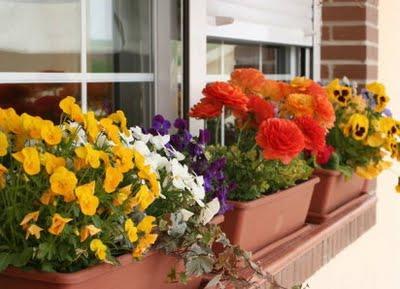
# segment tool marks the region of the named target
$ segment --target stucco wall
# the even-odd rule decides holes
[[[379,202],[378,207],[378,222],[377,226],[340,254],[329,264],[310,279],[308,283],[311,289],[400,289],[400,195],[394,192],[395,176],[394,171],[387,171],[379,178],[378,189]],[[391,107],[396,117],[400,119],[400,19],[399,15],[400,5],[400,0],[379,0],[379,80],[385,83],[392,99]],[[394,166],[392,169],[400,173],[400,166]]]

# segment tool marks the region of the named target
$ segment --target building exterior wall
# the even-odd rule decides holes
[[[322,17],[321,70],[321,78],[325,81],[335,78],[340,78],[346,76],[356,81],[361,85],[378,77],[378,4],[378,0],[360,0],[356,1],[346,0],[323,0]]]

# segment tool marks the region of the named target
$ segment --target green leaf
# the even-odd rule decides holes
[[[22,267],[26,265],[32,257],[33,253],[33,248],[25,248],[22,252],[16,253],[15,252],[12,256],[11,264],[16,267]]]
[[[211,272],[213,268],[213,259],[207,256],[197,256],[199,257],[190,258],[186,264],[186,271],[187,275],[192,276],[200,276]]]
[[[4,271],[11,263],[12,259],[12,254],[8,253],[0,253],[0,272]]]

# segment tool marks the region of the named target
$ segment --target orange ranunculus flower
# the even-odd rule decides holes
[[[70,218],[65,218],[60,215],[56,213],[56,214],[53,215],[52,220],[52,224],[50,228],[49,227],[48,232],[56,236],[61,234],[64,229],[65,225],[71,221],[73,220]]]
[[[288,95],[285,101],[282,106],[281,111],[284,115],[292,115],[296,117],[305,116],[313,116],[314,112],[314,104],[312,95],[295,93],[293,94]]]
[[[290,88],[289,85],[283,82],[279,82],[277,81],[266,79],[260,93],[264,97],[268,99],[271,99],[275,101],[279,101],[286,97],[290,92]]]
[[[256,94],[260,93],[264,86],[265,78],[262,72],[256,69],[252,68],[244,68],[242,69],[236,69],[232,72],[231,77],[230,83],[233,85],[238,87],[243,90],[244,93],[249,94]]]
[[[223,105],[220,103],[218,103],[207,98],[202,98],[201,101],[192,107],[189,115],[192,117],[202,119],[207,119],[217,117],[221,115]]]
[[[242,92],[240,88],[230,85],[232,84],[221,82],[216,82],[206,86],[203,90],[203,95],[210,100],[223,105],[232,110],[237,111],[246,110],[246,106],[248,101],[248,99],[244,93]]]
[[[263,150],[264,158],[268,160],[279,160],[288,165],[305,147],[305,142],[304,135],[296,124],[292,121],[284,119],[275,118],[271,118],[262,123],[256,136],[256,142]]]
[[[305,149],[306,149],[315,153],[321,151],[325,148],[326,142],[325,143],[326,130],[322,127],[312,118],[308,116],[303,116],[305,117],[296,118],[294,121],[303,133],[305,140]]]
[[[249,101],[247,106],[248,110],[247,112],[234,112],[235,115],[240,125],[248,125],[255,128],[259,126],[263,121],[268,119],[274,117],[275,113],[275,108],[273,104],[266,100],[260,97],[255,95],[249,96]]]
[[[336,118],[335,111],[332,104],[326,96],[322,95],[316,95],[313,100],[314,104],[314,118],[322,127],[327,128],[332,128],[334,125]]]

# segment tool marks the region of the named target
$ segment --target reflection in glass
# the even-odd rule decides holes
[[[152,21],[152,8],[151,1],[145,0],[89,0],[88,11],[88,39],[87,43],[88,47],[88,52],[87,59],[88,63],[87,72],[99,72],[110,73],[114,72],[135,73],[151,72],[153,70],[151,61],[152,53]]]
[[[264,74],[286,74],[290,73],[290,51],[289,47],[281,46],[262,46],[262,70]]]
[[[222,58],[221,54],[222,44],[218,43],[208,42],[207,45],[207,74],[222,74],[221,67]]]
[[[65,96],[74,96],[80,102],[80,97],[81,85],[76,83],[31,83],[29,84],[0,84],[0,108],[7,108],[11,107],[15,109],[18,114],[27,113],[35,116],[39,116],[43,118],[52,120],[53,122],[58,123],[60,119],[61,111],[58,104]]]
[[[245,44],[233,44],[225,43],[223,47],[224,67],[224,74],[229,74],[235,70],[233,69],[242,68],[252,68],[259,69],[260,61],[260,49],[259,45]]]
[[[150,83],[88,83],[88,109],[95,111],[96,116],[100,118],[105,116],[119,109],[123,110],[127,117],[128,121],[128,125],[140,125],[149,126],[151,117],[154,113],[152,107],[153,107],[152,84]]]
[[[80,0],[72,0],[68,1],[0,1],[0,72],[80,72],[80,59],[81,45],[80,38],[81,25]]]

